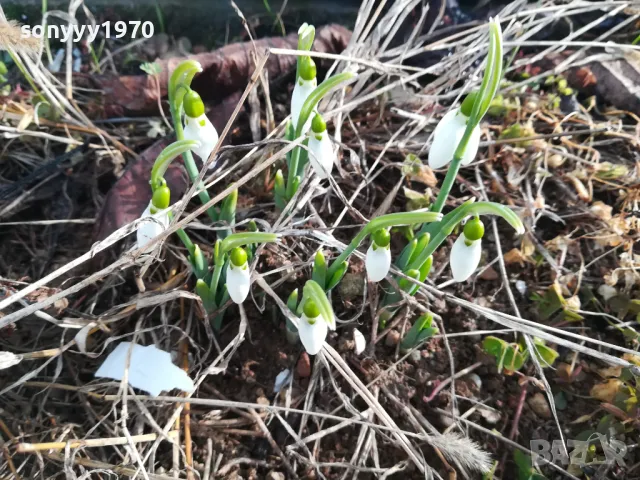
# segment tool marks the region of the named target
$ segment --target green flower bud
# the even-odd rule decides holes
[[[314,301],[309,299],[305,302],[304,306],[303,311],[305,315],[308,319],[313,319],[317,318],[320,314],[320,311],[318,307]]]
[[[474,217],[465,224],[463,232],[467,240],[472,241],[480,240],[483,236],[485,231],[483,222],[478,217]]]
[[[230,259],[232,264],[237,267],[242,267],[247,261],[247,254],[245,250],[241,247],[236,247],[231,251],[230,255]]]
[[[385,229],[379,229],[371,235],[373,241],[376,247],[387,247],[390,243],[390,236],[389,232]]]
[[[317,134],[320,134],[326,130],[326,123],[323,118],[319,113],[316,113],[312,121],[311,127],[313,132]]]
[[[413,282],[406,278],[399,278],[398,283],[399,287],[404,291],[408,291],[410,289],[414,286]],[[420,271],[415,269],[411,269],[403,273],[409,277],[416,280],[420,279]]]
[[[161,210],[168,208],[170,201],[170,190],[165,182],[163,185],[155,189],[153,193],[152,200],[152,204],[156,209]]]
[[[188,117],[195,118],[199,117],[204,114],[205,110],[204,105],[200,96],[196,91],[191,90],[185,94],[183,99],[185,113]]]
[[[299,75],[303,80],[308,81],[312,80],[316,78],[317,70],[316,65],[313,59],[309,56],[301,57],[300,64]]]
[[[479,92],[477,91],[471,91],[466,97],[462,103],[460,110],[466,117],[470,117],[471,113],[472,113],[473,107]]]

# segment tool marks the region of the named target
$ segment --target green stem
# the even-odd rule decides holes
[[[191,254],[193,254],[195,247],[193,243],[190,239],[187,233],[181,228],[179,228],[175,232],[179,238],[180,238],[184,245],[190,253]],[[171,221],[172,219],[173,221],[173,214],[170,212],[168,215]]]
[[[221,275],[225,262],[223,261],[216,261],[215,264],[210,284],[210,290],[215,297],[218,287],[219,282]]]
[[[332,263],[327,272],[327,278],[331,278],[340,266],[353,252],[368,235],[382,228],[386,228],[403,225],[409,225],[417,223],[428,223],[438,221],[442,218],[440,214],[435,212],[403,212],[390,214],[375,218],[366,225],[362,229],[353,239],[347,247]]]

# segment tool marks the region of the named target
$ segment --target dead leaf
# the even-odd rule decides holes
[[[251,42],[242,42],[230,44],[214,51],[190,56],[188,58],[199,61],[204,70],[194,78],[191,87],[200,93],[205,103],[218,103],[235,92],[244,90],[254,71],[254,61],[252,57],[255,51],[262,52],[270,48],[297,49],[298,33],[293,31],[289,36],[265,38]],[[96,82],[104,93],[102,101],[106,115],[111,116],[136,115],[153,115],[158,113],[158,91],[157,78],[160,84],[161,97],[166,97],[169,75],[186,57],[175,57],[156,61],[162,70],[158,76],[140,75],[116,76],[110,75],[92,76],[90,82]],[[314,51],[328,53],[340,53],[346,48],[352,33],[342,25],[332,24],[317,28],[313,47]],[[277,79],[294,70],[297,57],[292,55],[270,55],[265,67],[269,79]]]
[[[590,211],[599,218],[604,221],[611,220],[613,207],[608,205],[601,201],[595,201],[589,208]]]
[[[622,366],[616,365],[618,366],[610,366],[602,368],[597,370],[597,372],[601,377],[606,378],[617,378],[621,375],[622,371]]]
[[[610,379],[603,383],[597,384],[593,386],[589,394],[594,398],[603,402],[612,403],[620,389],[624,387],[624,383],[618,379]]]

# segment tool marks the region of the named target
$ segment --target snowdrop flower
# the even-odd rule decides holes
[[[170,191],[164,182],[163,185],[157,188],[153,194],[152,199],[142,214],[140,218],[147,219],[140,223],[137,232],[137,248],[141,249],[153,239],[164,232],[168,228],[170,221],[168,213],[162,211],[159,215],[155,215],[159,212],[167,209],[170,202]],[[150,247],[143,250],[144,254],[152,251],[154,247]]]
[[[313,300],[306,300],[303,310],[303,314],[300,319],[298,329],[299,337],[305,349],[309,355],[316,355],[322,348],[327,334],[330,327],[329,320],[323,318],[316,304]],[[330,329],[336,329],[335,326]]]
[[[366,254],[365,264],[368,277],[371,282],[378,282],[384,279],[389,271],[391,263],[390,242],[390,237],[389,232],[385,229],[380,229],[371,236],[372,240],[371,244]]]
[[[313,119],[311,127],[312,132],[310,136],[308,145],[309,151],[309,160],[314,170],[321,179],[329,178],[336,158],[331,141],[328,135],[325,122],[320,114],[316,114]]]
[[[199,94],[191,89],[184,97],[185,122],[184,129],[184,138],[187,140],[194,140],[199,142],[198,146],[193,148],[192,152],[199,156],[202,161],[206,162],[217,143],[219,137],[215,128],[204,113],[204,105]],[[211,169],[215,166],[215,161],[210,164],[208,168]]]
[[[473,103],[477,95],[471,92],[465,99],[460,108],[457,108],[447,113],[440,121],[434,130],[433,141],[429,153],[428,161],[429,165],[432,169],[438,169],[444,167],[452,161],[455,152],[463,136],[473,107]],[[481,131],[478,125],[473,130],[467,144],[461,161],[462,165],[467,165],[471,163],[478,152]]]
[[[291,114],[294,130],[296,129],[302,108],[306,100],[313,90],[317,87],[316,70],[316,66],[312,58],[307,56],[300,59],[300,72],[293,91],[291,101]],[[301,133],[304,134],[309,130],[312,121],[311,117],[306,121]]]
[[[463,232],[455,242],[451,250],[450,263],[454,281],[458,282],[462,282],[468,279],[478,267],[481,257],[481,239],[484,233],[484,226],[482,222],[479,218],[475,217],[465,224]]]
[[[235,303],[240,304],[247,298],[250,288],[250,272],[247,260],[247,253],[242,247],[236,247],[231,251],[228,266],[226,272],[226,284],[229,295]]]

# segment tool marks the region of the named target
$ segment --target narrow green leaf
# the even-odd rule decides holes
[[[332,329],[335,329],[335,317],[330,303],[323,289],[319,284],[312,280],[307,280],[303,289],[303,299],[302,303],[304,304],[307,299],[313,300],[316,304],[322,316],[329,324]]]

